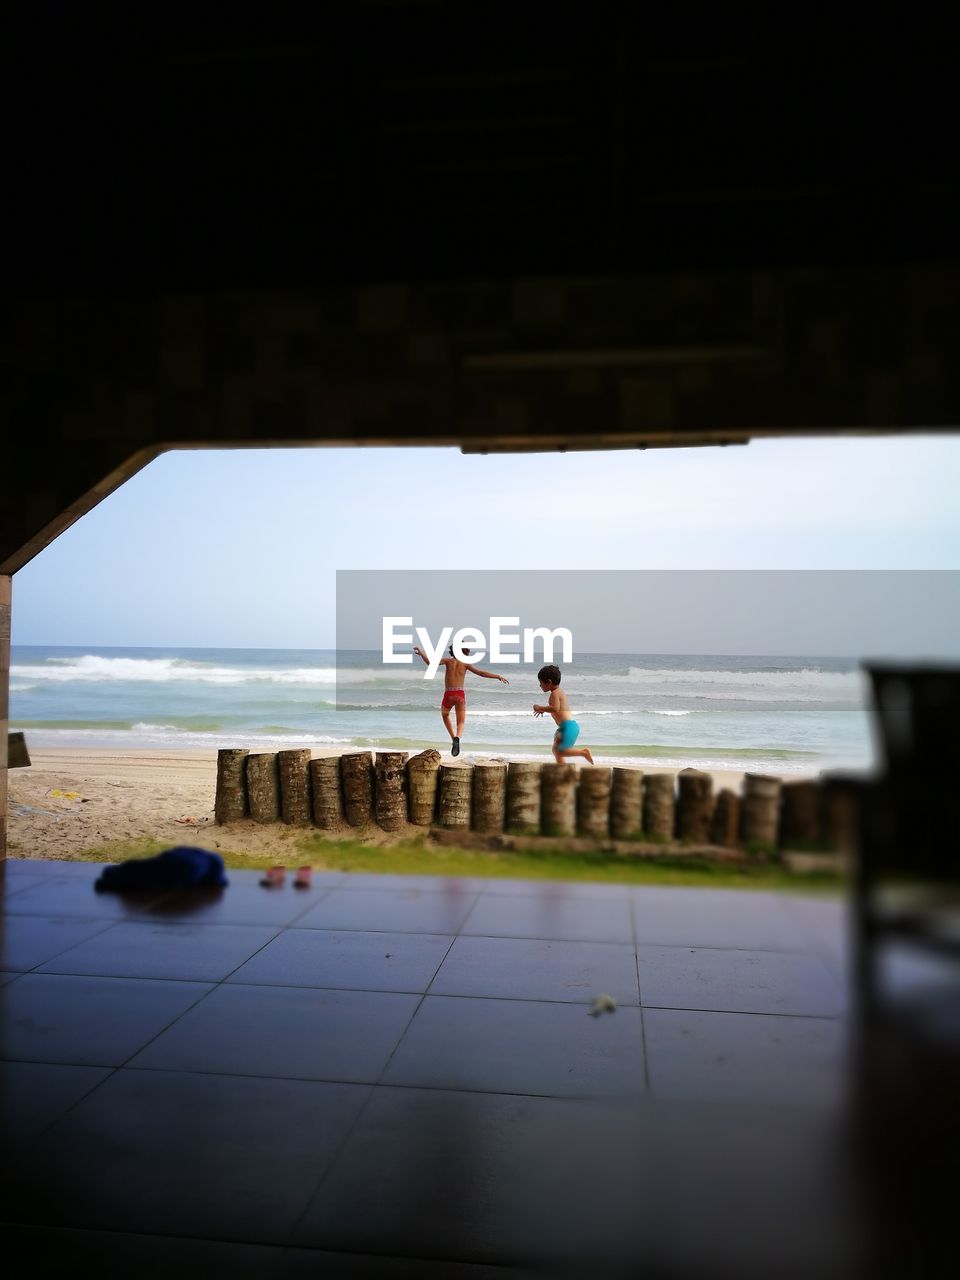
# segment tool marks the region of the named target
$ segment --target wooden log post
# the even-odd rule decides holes
[[[780,795],[782,783],[779,777],[748,773],[744,776],[744,789],[741,810],[741,838],[745,847],[761,846],[768,851],[775,850],[778,844]]]
[[[344,817],[343,801],[341,784],[340,759],[337,755],[312,759],[310,763],[312,810],[313,821],[316,826],[324,830],[336,830],[342,825]]]
[[[714,807],[713,780],[709,773],[687,768],[678,773],[677,832],[679,840],[689,843],[700,844],[709,842],[711,821]]]
[[[309,748],[282,749],[277,755],[280,783],[281,815],[283,822],[289,825],[305,826],[311,824],[310,769],[311,752]]]
[[[440,769],[439,796],[439,825],[444,828],[453,829],[469,829],[471,818],[472,768],[468,765],[451,765],[443,764]]]
[[[610,802],[610,832],[614,839],[636,839],[641,836],[643,827],[643,770],[626,767],[614,767],[612,771]]]
[[[246,759],[246,780],[249,814],[250,818],[259,823],[269,823],[278,821],[280,816],[280,790],[279,773],[276,753],[259,753],[248,755]]]
[[[367,752],[351,752],[341,756],[341,774],[343,789],[345,818],[352,827],[363,828],[369,826],[373,821],[374,805],[374,772],[371,754]]]
[[[512,834],[525,835],[539,834],[541,823],[541,773],[543,766],[537,762],[510,762],[508,766],[506,806],[506,830]]]
[[[422,826],[432,825],[436,816],[441,756],[438,750],[428,749],[410,758],[407,764],[407,771],[409,818],[410,822]]]
[[[731,848],[739,847],[740,838],[740,815],[741,803],[740,796],[733,791],[725,788],[720,791],[717,797],[710,829],[710,842],[715,845]]]
[[[249,754],[249,749],[218,749],[215,806],[215,823],[220,824],[243,819],[248,811],[246,785],[246,760]]]
[[[671,841],[674,837],[675,809],[675,779],[673,774],[644,774],[643,827],[647,839]]]
[[[821,815],[822,837],[828,849],[851,857],[856,851],[858,838],[858,802],[856,792],[839,779],[826,778],[822,785]]]
[[[603,838],[609,836],[610,820],[610,807],[612,783],[612,772],[610,768],[599,766],[589,766],[580,768],[577,789],[577,830],[582,835]]]
[[[780,842],[782,847],[803,848],[814,848],[819,845],[822,839],[821,814],[821,790],[816,781],[807,779],[783,783],[780,831]]]
[[[551,763],[543,766],[541,777],[541,832],[549,836],[573,836],[576,830],[577,767],[571,764],[561,763]]]
[[[486,834],[498,834],[504,831],[506,815],[507,765],[498,763],[482,763],[474,766],[473,771],[472,813],[474,830]]]
[[[399,751],[376,752],[375,769],[375,810],[377,823],[383,830],[390,831],[401,829],[407,822],[407,782],[405,769],[408,753]]]

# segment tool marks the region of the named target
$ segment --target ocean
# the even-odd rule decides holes
[[[25,731],[28,748],[76,747],[191,750],[236,747],[264,750],[303,747],[449,749],[449,742],[438,713],[443,681],[425,682],[422,665],[383,667],[379,652],[319,650],[211,649],[12,646],[10,728]],[[771,656],[579,654],[564,669],[563,685],[582,730],[578,745],[589,746],[598,762],[812,775],[824,769],[869,769],[874,765],[867,682],[854,659]],[[532,704],[543,699],[536,678],[537,664],[498,667],[511,684],[467,676],[467,720],[461,757],[504,755],[517,759],[548,758],[554,724],[533,716]]]

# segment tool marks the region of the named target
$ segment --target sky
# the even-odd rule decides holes
[[[456,448],[191,450],[164,454],[123,485],[13,576],[12,642],[16,645],[319,648],[334,647],[336,571],[345,569],[470,570],[960,570],[960,432],[918,436],[822,437],[754,440],[744,446],[513,455],[462,455]],[[686,651],[730,652],[692,645]]]

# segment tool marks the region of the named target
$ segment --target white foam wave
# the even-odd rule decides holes
[[[684,717],[695,713],[689,710],[662,710],[641,707],[615,708],[595,708],[588,706],[581,714],[590,718],[608,716],[625,716],[649,714],[673,717]],[[468,714],[488,718],[529,718],[532,714],[532,709],[528,707],[524,709],[493,709],[468,707]]]
[[[176,726],[143,722],[133,725],[130,729],[114,730],[104,728],[36,729],[30,731],[30,743],[36,747],[79,746],[115,747],[204,749],[239,748],[274,750],[296,747],[350,746],[353,740],[348,737],[308,733],[224,732],[185,731]]]
[[[153,659],[107,658],[96,655],[85,655],[75,659],[51,659],[48,663],[15,665],[11,667],[11,677],[37,682],[60,683],[96,683],[119,682],[164,683],[174,682],[225,685],[264,684],[322,686],[404,681],[404,676],[379,670],[328,667],[302,668],[238,667],[207,664],[184,659]]]
[[[625,683],[660,686],[668,684],[714,685],[752,687],[758,686],[783,689],[814,689],[857,690],[866,676],[861,670],[841,672],[828,671],[818,668],[799,668],[795,670],[779,670],[762,669],[733,671],[721,669],[661,669],[629,667],[627,674],[592,673],[588,671],[577,672],[577,683]]]

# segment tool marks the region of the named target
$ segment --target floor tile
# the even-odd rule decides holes
[[[848,1081],[844,1025],[836,1020],[768,1015],[706,1012],[649,1008],[644,1011],[644,1033],[651,1091],[658,1097],[695,1099],[722,1102],[775,1102],[791,1106],[842,1102]]]
[[[180,1276],[187,1280],[202,1276],[206,1280],[285,1280],[291,1273],[286,1250],[280,1245],[241,1244],[113,1230],[92,1230],[79,1227],[53,1227],[41,1225],[5,1224],[2,1231],[7,1248],[30,1261],[30,1274],[37,1277],[60,1275],[95,1275],[100,1280],[121,1280],[135,1276],[137,1280],[170,1280],[170,1276]]]
[[[26,859],[8,858],[4,864],[8,874],[15,875],[19,874],[40,876],[47,881],[53,878],[71,877],[91,881],[95,880],[109,863],[105,862],[83,861],[67,859]]]
[[[416,995],[358,991],[323,991],[306,988],[224,985],[220,986],[200,1005],[147,1047],[130,1065],[137,1067],[343,1081],[370,1082],[377,1080],[418,1004]]]
[[[720,1276],[734,1280],[808,1280],[843,1280],[877,1273],[859,1266],[854,1235],[859,1207],[852,1195],[844,1149],[847,1136],[830,1107],[791,1109],[778,1104],[709,1102],[700,1099],[652,1100],[637,1138],[643,1190],[634,1207],[644,1221],[643,1266],[624,1274],[676,1277],[689,1280]]]
[[[120,1065],[210,990],[209,985],[193,982],[169,982],[140,979],[98,978],[30,973],[0,990],[0,1056],[6,1059],[112,1066]]]
[[[13,1196],[22,1220],[204,1237],[223,1240],[282,1241],[289,1235],[367,1097],[368,1089],[352,1085],[126,1070],[116,1073],[55,1126],[38,1145]]]
[[[519,938],[490,938],[464,935],[456,939],[431,986],[430,994],[497,997],[520,999],[590,1002],[595,995],[605,993],[612,995],[618,1004],[639,1004],[635,951],[632,944],[553,941]]]
[[[276,937],[276,926],[226,925],[209,926],[189,923],[145,923],[120,923],[75,946],[39,967],[38,972],[174,979],[210,982],[219,981]]]
[[[628,1128],[620,1111],[603,1111],[578,1101],[378,1087],[298,1228],[297,1241],[329,1249],[486,1261],[531,1268],[535,1276],[605,1277],[604,1259],[628,1236],[643,1211],[635,1179],[635,1136],[619,1141]],[[570,1261],[579,1253],[591,1263],[588,1271],[543,1271],[540,1264]]]
[[[615,899],[630,900],[630,886],[618,883],[554,881],[548,880],[528,880],[505,876],[487,878],[485,893],[496,896],[532,896],[550,899],[561,898],[586,899]]]
[[[124,1280],[133,1275],[139,1280],[170,1280],[170,1276],[202,1277],[206,1280],[297,1280],[322,1276],[324,1280],[545,1280],[541,1274],[478,1264],[367,1254],[350,1254],[267,1244],[245,1244],[151,1234],[77,1228],[3,1224],[4,1243],[11,1252],[30,1259],[30,1274],[38,1277],[57,1274],[95,1274],[103,1280]]]
[[[473,892],[450,894],[411,889],[378,890],[370,889],[360,891],[335,888],[321,902],[297,921],[298,927],[371,931],[453,934],[457,932],[477,899]]]
[[[576,1097],[633,1096],[644,1090],[643,1046],[639,1008],[626,1006],[613,1013],[591,1018],[586,1005],[524,1001],[428,996],[423,1002],[382,1077],[386,1084],[523,1094]]]
[[[211,925],[230,924],[270,925],[279,927],[293,923],[330,891],[322,885],[314,885],[309,891],[297,891],[290,882],[279,888],[264,888],[257,883],[232,885],[217,889],[184,891],[170,896],[152,907],[149,914],[151,919],[167,922],[190,921]]]
[[[798,921],[790,915],[780,896],[764,892],[662,887],[634,888],[633,896],[637,943],[647,945],[670,945],[700,947],[728,947],[751,950],[808,950],[809,942]]]
[[[67,876],[40,884],[14,895],[5,902],[6,915],[76,916],[109,919],[143,916],[155,904],[168,895],[160,893],[129,893],[101,892],[95,889],[93,882],[78,876]]]
[[[339,888],[386,891],[395,889],[442,893],[455,900],[458,896],[483,890],[487,883],[486,878],[472,877],[388,874],[350,872],[341,874]]]
[[[729,949],[641,946],[637,948],[641,1002],[645,1005],[689,1009],[836,1017],[844,1013],[844,997],[840,983],[818,956],[767,951],[757,952]]]
[[[17,916],[9,915],[0,920],[0,964],[7,970],[29,970],[84,941],[110,928],[114,924],[112,919],[89,919],[75,916],[69,917]]]
[[[632,942],[633,936],[630,903],[625,899],[585,899],[562,896],[496,896],[485,894],[478,901],[462,929],[463,934],[582,941]]]
[[[426,990],[453,941],[450,935],[357,932],[294,928],[286,930],[229,977],[228,981],[246,984],[266,984],[344,989],[422,993]]]
[[[850,956],[850,931],[849,906],[847,902],[834,899],[805,898],[798,895],[790,895],[785,898],[785,907],[788,913],[797,923],[807,940],[808,949],[819,953],[826,959],[846,970]]]
[[[46,883],[45,878],[40,875],[9,875],[0,873],[0,905],[8,899],[25,890]]]
[[[35,1138],[110,1075],[112,1068],[26,1062],[0,1061],[0,1127],[5,1137],[19,1142],[28,1138]]]
[[[266,873],[262,869],[254,870],[234,869],[227,869],[228,889],[262,889],[260,882]],[[325,871],[314,869],[311,876],[312,890],[326,890],[344,882],[347,878],[347,873],[336,871]],[[291,889],[296,870],[295,866],[291,865],[286,867],[285,889]]]

